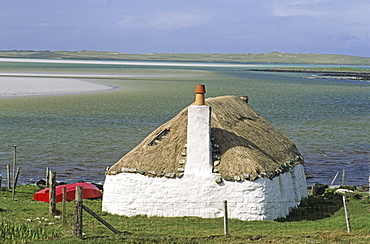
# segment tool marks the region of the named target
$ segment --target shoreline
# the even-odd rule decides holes
[[[54,95],[71,94],[77,94],[84,93],[105,91],[115,89],[115,87],[99,84],[76,78],[70,78],[50,77],[28,76],[2,76],[0,73],[0,98],[18,97],[33,96]]]
[[[79,182],[85,182],[97,185],[104,185],[106,179],[102,180],[84,180],[78,179],[80,180],[74,179],[75,180],[69,179],[64,179],[57,181],[57,185],[60,184],[71,184]],[[40,178],[36,179],[23,180],[19,181],[18,180],[17,186],[26,185],[37,185],[38,182],[44,180],[41,176]],[[332,188],[341,187],[341,185],[335,184],[337,185],[333,185],[318,183],[317,182],[309,183],[307,181],[306,185],[307,189],[311,189],[314,184],[322,185],[325,186],[325,184],[328,188]],[[343,186],[352,186],[357,188],[369,188],[369,184],[356,185],[350,184],[346,184]],[[2,181],[5,186],[7,182],[7,181],[6,177],[2,177]]]
[[[282,68],[278,69],[253,69],[250,71],[265,72],[271,72],[302,73],[306,73],[319,74],[318,77],[327,78],[325,77],[330,77],[338,79],[359,80],[370,81],[370,70],[369,72],[357,71],[336,71],[328,70],[322,69],[324,70],[306,69],[301,69],[297,68],[297,69]]]

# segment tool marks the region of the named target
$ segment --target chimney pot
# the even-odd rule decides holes
[[[205,96],[204,94],[206,93],[205,89],[205,85],[196,85],[195,91],[196,95],[195,100],[195,105],[205,105]]]
[[[196,85],[195,92],[195,93],[199,94],[203,94],[206,93],[205,89],[205,85]]]

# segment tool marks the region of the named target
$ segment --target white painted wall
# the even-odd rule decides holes
[[[107,175],[104,186],[103,204],[102,209],[110,213],[128,216],[140,215],[173,217],[178,216],[196,216],[208,218],[215,218],[223,216],[223,201],[228,200],[229,217],[244,220],[273,220],[277,218],[286,216],[291,208],[297,206],[302,198],[307,197],[306,182],[302,164],[294,166],[291,171],[280,175],[272,180],[265,178],[259,178],[254,181],[233,182],[229,181],[224,181],[218,185],[215,181],[217,174],[213,174],[206,176],[195,174],[186,174],[181,178],[168,179],[164,177],[160,178],[150,178],[141,174],[127,173],[122,173],[115,175]]]

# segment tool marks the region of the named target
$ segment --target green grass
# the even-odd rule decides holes
[[[184,217],[172,218],[137,216],[131,217],[112,215],[101,211],[101,200],[85,200],[84,204],[95,212],[123,234],[116,235],[95,219],[85,212],[83,216],[83,228],[84,238],[80,240],[73,237],[73,202],[67,202],[67,224],[63,225],[61,220],[49,215],[48,210],[48,203],[33,201],[33,194],[39,190],[37,186],[25,185],[17,188],[14,202],[12,200],[10,191],[3,189],[0,194],[0,243],[44,243],[52,241],[56,243],[187,243],[370,243],[369,217],[370,213],[367,197],[364,193],[356,195],[357,198],[351,198],[348,206],[351,219],[352,231],[349,235],[347,232],[341,198],[329,192],[325,196],[311,197],[287,217],[276,221],[242,221],[233,219],[229,220],[229,237],[223,235],[223,219],[206,219],[195,217]],[[61,204],[57,203],[57,208],[61,211]]]

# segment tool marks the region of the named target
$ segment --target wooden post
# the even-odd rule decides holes
[[[2,191],[2,176],[0,176],[0,191]]]
[[[62,197],[62,223],[63,225],[66,224],[66,189],[68,188],[64,187],[61,189],[63,190],[62,194],[63,192]]]
[[[56,171],[50,171],[49,174],[49,214],[51,215],[55,215],[57,214],[56,207]]]
[[[116,229],[111,225],[95,213],[87,207],[86,206],[82,204],[82,208],[86,211],[101,223],[107,227],[109,229],[116,234],[120,234],[121,232]]]
[[[331,186],[332,186],[337,178],[337,177],[339,174],[339,172],[337,172],[330,185]]]
[[[19,175],[20,171],[20,167],[17,168],[17,169],[13,183],[12,194],[12,199],[14,202],[15,191]]]
[[[14,184],[16,176],[16,145],[14,145],[14,149],[13,164],[13,187],[14,185]]]
[[[368,200],[370,203],[370,174],[369,176],[369,180],[368,178],[369,186],[369,200]]]
[[[82,223],[83,225],[82,218],[82,204],[83,188],[80,186],[76,186],[75,204],[74,217],[74,234],[76,238],[82,239]]]
[[[342,199],[343,197],[343,202],[345,214],[347,229],[348,233],[350,233],[351,232],[350,219],[347,207],[346,198],[343,194]]]
[[[230,235],[228,233],[228,213],[227,204],[227,200],[224,200],[224,232],[225,236],[226,236]]]
[[[6,165],[7,167],[7,187],[9,191],[11,189],[11,185],[10,172],[10,165]]]
[[[14,188],[16,188],[19,177],[20,171],[20,167],[18,167],[16,173],[16,175],[14,183]]]
[[[342,186],[344,186],[345,182],[345,169],[343,169],[342,172]]]
[[[48,184],[49,180],[49,176],[50,170],[47,166],[46,171],[46,181],[45,179],[46,184],[46,188],[50,187],[49,186],[49,182]]]

